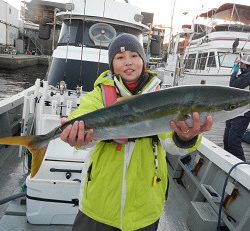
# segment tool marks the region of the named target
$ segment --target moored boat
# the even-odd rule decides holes
[[[250,17],[249,19],[250,6],[237,4],[232,4],[226,3],[217,8],[201,14],[198,16],[201,18],[208,18],[211,20],[209,25],[205,25],[199,24],[193,25],[192,29],[184,29],[181,33],[176,36],[175,45],[168,58],[166,69],[165,78],[166,84],[175,85],[204,84],[224,85],[228,86],[233,64],[241,59],[239,58],[244,54],[250,54]],[[188,42],[184,44],[185,40],[184,37],[188,37]]]

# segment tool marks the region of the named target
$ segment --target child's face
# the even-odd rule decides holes
[[[116,54],[113,60],[113,70],[115,74],[121,75],[121,76],[125,83],[126,82],[136,82],[139,78],[142,72],[143,68],[143,61],[142,59],[137,52],[128,51],[124,51]]]

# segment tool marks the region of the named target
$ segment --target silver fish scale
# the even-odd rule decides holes
[[[184,118],[186,114],[196,111],[205,115],[210,114],[211,113],[217,121],[222,121],[234,117],[239,114],[249,110],[250,92],[241,89],[219,86],[208,86],[199,85],[195,86],[189,86],[175,87],[160,91],[143,95],[137,96],[128,100],[113,106],[96,111],[85,115],[79,118],[85,122],[87,128],[94,128],[94,138],[102,140],[124,138],[131,138],[149,136],[166,132],[170,130],[169,124],[171,120],[175,120],[179,118]],[[190,127],[192,124],[192,119],[187,120]],[[230,108],[233,104],[234,109]],[[202,123],[203,123],[205,116],[204,116]]]

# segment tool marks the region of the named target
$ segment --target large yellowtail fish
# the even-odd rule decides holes
[[[65,124],[57,127],[50,132],[44,135],[9,137],[0,139],[0,144],[15,145],[21,145],[26,147],[32,154],[32,158],[31,177],[35,176],[40,167],[44,157],[48,143],[53,139],[57,138],[65,127],[77,120],[84,121],[86,129],[93,129],[93,138],[96,140],[106,140],[122,138],[131,138],[149,136],[170,131],[169,122],[172,120],[179,120],[190,119],[191,112],[198,112],[202,115],[212,114],[214,121],[224,121],[234,117],[250,109],[249,107],[250,99],[250,91],[246,91],[241,89],[219,86],[196,85],[194,86],[189,86],[173,87],[160,91],[132,97],[122,101],[108,108],[104,108],[81,116],[69,121]]]

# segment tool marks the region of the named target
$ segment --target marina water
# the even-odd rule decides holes
[[[36,65],[28,67],[14,70],[0,69],[0,100],[2,100],[20,92],[35,84],[34,83],[37,78],[44,79],[48,68],[46,65]],[[22,160],[15,155],[10,154],[13,149],[8,150],[1,146],[0,153],[1,153],[0,160],[0,173],[2,177],[0,181],[0,199],[4,199],[10,195],[15,194],[16,191],[19,192],[24,179],[22,167]],[[7,208],[8,204],[4,204],[0,206],[0,219],[4,213]],[[18,146],[13,148],[17,151]]]
[[[36,79],[38,78],[43,79],[45,79],[46,74],[48,67],[44,65],[36,65],[32,66],[19,69],[14,70],[0,69],[0,100],[7,98],[26,89],[34,84]]]

